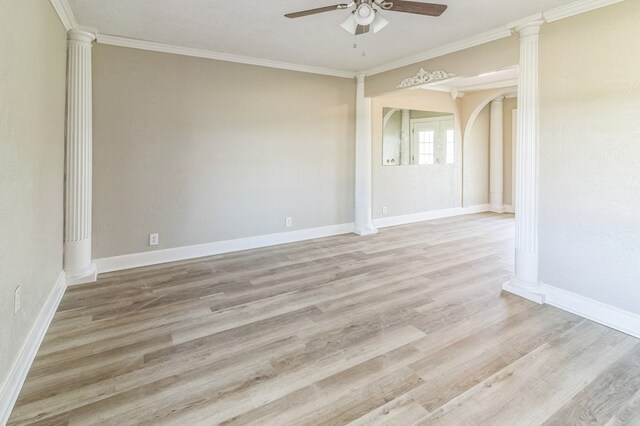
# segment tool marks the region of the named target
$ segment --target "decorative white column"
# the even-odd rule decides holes
[[[504,97],[502,96],[493,100],[490,105],[490,211],[501,213],[504,212],[503,190],[503,171],[504,167],[503,154],[503,103]]]
[[[411,165],[411,150],[410,143],[411,145],[410,134],[410,110],[403,109],[401,113],[401,165]]]
[[[73,29],[68,32],[67,104],[65,178],[64,264],[64,268],[68,284],[78,284],[97,280],[96,266],[92,263],[91,248],[92,191],[92,94],[91,49],[95,35],[88,31]]]
[[[372,200],[371,202],[372,180],[371,121],[371,98],[365,98],[364,87],[365,76],[359,73],[356,77],[356,153],[355,176],[355,227],[354,231],[361,236],[378,233],[372,222]]]
[[[515,233],[515,274],[511,281],[503,285],[503,289],[539,303],[544,303],[545,297],[538,280],[538,166],[539,120],[538,61],[538,44],[540,27],[544,22],[541,20],[528,23],[515,28],[520,34],[520,52],[518,102],[518,126],[516,148]]]

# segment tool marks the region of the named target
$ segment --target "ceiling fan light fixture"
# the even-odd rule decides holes
[[[354,19],[357,24],[363,26],[367,26],[371,24],[375,18],[376,13],[372,7],[367,3],[361,3],[357,8],[354,14]]]
[[[358,24],[355,19],[354,13],[350,13],[348,17],[346,19],[340,26],[348,32],[355,35],[357,28]]]
[[[372,31],[375,33],[379,32],[381,30],[386,27],[389,23],[389,21],[385,18],[378,12],[376,11],[374,20],[371,24]]]

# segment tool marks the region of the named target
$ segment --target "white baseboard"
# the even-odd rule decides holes
[[[511,205],[504,205],[504,212],[507,213],[515,213],[514,207]]]
[[[546,303],[556,307],[599,323],[640,339],[640,315],[635,314],[565,290],[552,286],[543,283],[541,286],[545,294]]]
[[[354,223],[341,224],[300,230],[281,233],[271,234],[224,241],[152,251],[98,259],[94,260],[99,274],[102,273],[158,264],[239,251],[301,241],[349,233],[354,232]]]
[[[528,288],[527,284],[519,280],[513,275],[509,280],[503,283],[502,287],[503,291],[511,293],[539,304],[544,304],[546,296],[541,288]]]
[[[489,211],[489,204],[483,204],[466,207],[460,207],[430,211],[412,214],[388,217],[374,219],[373,223],[376,228],[381,228],[401,225],[437,219],[469,214],[485,212]]]
[[[66,288],[66,283],[64,271],[59,276],[55,285],[44,304],[38,316],[21,347],[0,389],[0,425],[6,424],[34,359],[61,300]]]

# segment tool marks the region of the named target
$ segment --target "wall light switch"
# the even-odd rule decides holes
[[[292,225],[292,219],[291,217],[287,217],[285,222],[285,226],[287,227],[291,227]]]
[[[382,209],[382,214],[386,215],[388,210],[387,211],[387,206],[383,206]]]
[[[149,235],[149,245],[151,246],[155,246],[159,244],[159,234],[155,233]]]
[[[21,307],[21,286],[19,286],[15,289],[14,298],[14,314],[17,314]]]

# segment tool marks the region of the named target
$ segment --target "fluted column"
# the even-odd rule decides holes
[[[404,108],[401,113],[401,165],[411,165],[411,151],[410,116],[410,110]]]
[[[544,295],[538,279],[538,161],[539,125],[538,55],[538,46],[540,27],[544,21],[534,21],[515,28],[520,34],[520,52],[518,102],[518,128],[516,145],[515,236],[515,274],[511,281],[503,285],[503,289],[539,303],[544,303]]]
[[[355,233],[361,235],[365,235],[377,233],[377,229],[373,226],[372,219],[372,203],[371,199],[372,183],[372,172],[371,165],[372,161],[371,140],[371,98],[365,98],[364,87],[365,76],[361,74],[356,76],[356,153],[355,176]]]
[[[493,100],[490,105],[490,210],[494,212],[504,212],[503,190],[503,171],[504,167],[503,154],[503,103],[504,97],[501,96]]]
[[[91,256],[92,180],[92,94],[91,51],[94,34],[83,30],[71,29],[68,34],[67,105],[65,179],[64,265],[68,284],[77,284],[96,280],[96,269]]]

